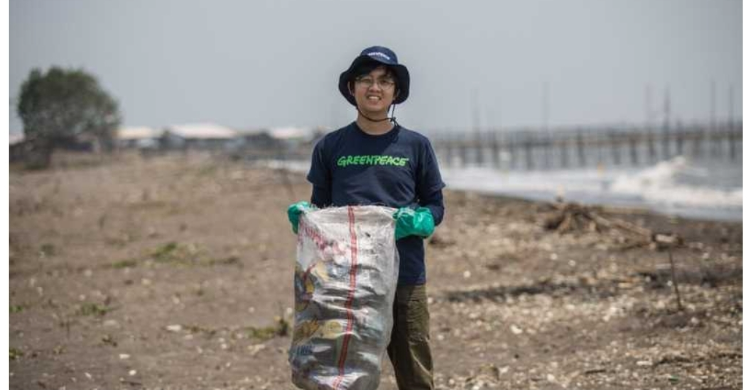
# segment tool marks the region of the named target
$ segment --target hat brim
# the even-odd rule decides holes
[[[375,62],[387,66],[393,70],[395,74],[398,90],[398,94],[394,99],[393,104],[399,104],[405,101],[409,95],[410,78],[408,70],[404,65],[398,64],[393,64],[365,55],[360,55],[355,59],[347,70],[341,73],[338,86],[340,92],[350,104],[356,106],[356,101],[354,97],[350,92],[348,88],[348,82],[351,78],[351,73],[362,64],[369,62]]]

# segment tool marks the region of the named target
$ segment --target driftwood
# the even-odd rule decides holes
[[[549,230],[554,230],[560,233],[565,233],[578,230],[584,230],[600,232],[605,230],[621,232],[635,238],[637,245],[651,245],[656,249],[666,249],[681,245],[683,241],[678,235],[671,233],[658,233],[646,228],[615,218],[602,216],[596,208],[573,203],[557,203],[553,205],[557,212],[545,220],[544,227]]]

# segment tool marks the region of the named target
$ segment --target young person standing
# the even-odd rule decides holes
[[[396,54],[388,48],[375,46],[364,50],[340,76],[338,88],[345,99],[358,110],[356,121],[325,136],[314,148],[311,165],[307,178],[313,185],[311,203],[301,202],[290,205],[288,215],[296,234],[300,214],[305,208],[356,205],[380,205],[396,208],[396,242],[400,260],[398,284],[394,302],[394,322],[388,352],[400,390],[433,389],[433,367],[429,339],[429,314],[427,301],[424,247],[423,241],[443,219],[444,211],[442,190],[444,186],[432,146],[425,136],[400,126],[388,111],[395,112],[395,105],[405,102],[409,95],[410,78],[407,68],[398,62]]]

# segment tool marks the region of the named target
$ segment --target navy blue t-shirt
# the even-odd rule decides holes
[[[425,136],[397,125],[388,133],[381,135],[370,135],[364,132],[354,123],[328,134],[316,144],[313,152],[311,167],[306,179],[313,184],[312,203],[318,207],[357,205],[378,205],[396,208],[405,207],[427,207],[431,210],[436,226],[442,221],[444,210],[442,189],[445,185],[442,181],[436,157],[429,141]],[[415,236],[409,236],[396,241],[400,259],[399,285],[415,285],[424,284],[426,279],[423,238]]]

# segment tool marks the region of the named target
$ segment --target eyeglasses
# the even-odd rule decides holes
[[[395,85],[395,81],[390,78],[380,78],[376,80],[369,76],[362,76],[364,77],[359,77],[355,79],[356,83],[367,88],[372,87],[377,82],[378,87],[385,90],[393,88]]]

